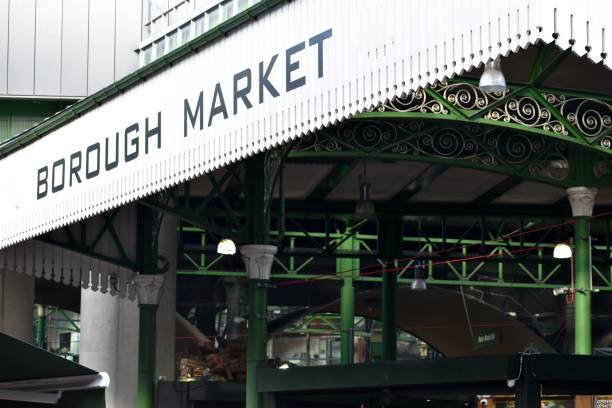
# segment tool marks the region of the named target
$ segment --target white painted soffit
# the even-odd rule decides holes
[[[503,55],[541,40],[548,42],[555,39],[561,48],[571,47],[579,55],[587,54],[597,64],[605,53],[604,44],[612,44],[609,30],[604,30],[604,20],[612,15],[612,1],[447,0],[410,1],[402,0],[299,0],[283,4],[163,71],[0,161],[1,187],[5,193],[0,201],[0,247],[5,247],[169,187],[346,118],[383,101],[469,69],[497,55]],[[251,108],[247,109],[245,100],[239,98],[234,112],[234,76],[246,69],[251,69],[251,88],[247,95]],[[201,90],[203,119],[201,131],[198,117],[193,129],[190,120],[184,137],[185,98],[195,112]],[[47,195],[37,199],[39,171],[47,165]],[[145,137],[146,118],[150,128],[156,128],[161,117],[161,148],[157,146],[158,136]],[[222,112],[214,115],[209,125],[212,107],[221,107],[217,84],[223,94],[228,118]],[[61,186],[62,159],[65,167],[63,189],[52,193],[52,171],[55,163],[57,189]],[[74,177],[70,180],[69,168],[72,154],[75,168],[80,160],[80,182]],[[235,88],[248,89],[248,79],[243,75]],[[259,84],[270,66],[268,88]],[[114,166],[116,139],[118,143],[118,164]],[[88,157],[90,179],[84,175]],[[107,150],[109,166],[104,165]],[[100,154],[100,168],[95,167]]]

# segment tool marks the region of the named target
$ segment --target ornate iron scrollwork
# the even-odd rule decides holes
[[[440,82],[431,89],[443,96],[443,98],[456,107],[461,109],[470,110],[477,110],[484,109],[492,103],[500,100],[504,98],[507,92],[491,93],[484,92],[479,88],[473,85],[466,83],[454,83]]]
[[[482,125],[470,124],[453,125],[445,123],[434,123],[417,120],[391,121],[365,120],[353,120],[342,123],[334,129],[334,133],[317,133],[315,144],[312,137],[307,145],[302,139],[295,144],[300,151],[320,152],[320,145],[334,145],[346,151],[357,151],[367,154],[393,154],[401,156],[409,156],[416,160],[420,158],[439,159],[450,163],[465,162],[485,170],[499,170],[507,173],[524,174],[560,181],[566,178],[569,172],[568,147],[566,143],[531,134],[527,134],[511,129],[501,129]]]
[[[382,103],[375,109],[379,111],[408,112],[430,113],[437,114],[449,114],[448,110],[439,102],[429,96],[422,88],[409,94],[402,98],[393,98]]]
[[[612,148],[612,138],[609,134],[610,127],[612,126],[612,105],[602,100],[574,97],[570,97],[548,93],[543,95],[549,103],[550,103],[577,129],[591,142],[599,143],[603,147],[608,148]]]
[[[482,91],[475,85],[468,83],[450,83],[443,81],[432,85],[429,89],[439,95],[445,102],[436,99],[422,89],[413,92],[405,96],[387,101],[372,110],[411,113],[409,112],[452,116],[447,106],[452,106],[460,110],[470,112],[484,111],[482,117],[487,120],[519,125],[565,136],[570,133],[566,125],[571,124],[591,143],[596,143],[606,148],[612,148],[612,135],[610,129],[612,125],[612,106],[607,101],[546,93],[540,93],[549,105],[542,103],[531,94],[524,92],[510,97],[508,92],[488,94]],[[560,116],[564,117],[567,121],[560,120]]]
[[[337,141],[324,135],[322,131],[309,133],[297,139],[292,148],[293,152],[307,151],[322,152],[337,152],[342,150],[342,148]]]
[[[527,96],[521,96],[506,101],[502,106],[493,109],[485,115],[485,119],[510,123],[515,123],[530,128],[539,128],[546,131],[563,135],[567,135],[568,131],[560,121],[555,119],[551,112],[532,98]]]

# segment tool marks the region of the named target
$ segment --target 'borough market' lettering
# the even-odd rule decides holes
[[[259,62],[255,69],[247,68],[231,76],[232,90],[224,89],[221,83],[217,83],[213,88],[207,91],[200,91],[196,98],[183,100],[183,136],[187,138],[190,130],[203,130],[205,126],[210,127],[215,121],[228,119],[230,114],[235,115],[252,108],[255,103],[262,104],[273,98],[280,96],[281,92],[290,92],[306,85],[307,77],[299,72],[301,65],[300,54],[311,47],[316,58],[316,78],[324,77],[324,42],[332,37],[332,30],[328,29],[286,49],[284,53],[284,64],[279,61],[279,54],[275,54],[267,60]],[[162,132],[162,112],[158,111],[156,116],[144,118],[144,122],[135,122],[113,136],[107,136],[99,142],[89,145],[83,150],[78,150],[66,157],[59,158],[50,164],[39,168],[37,174],[37,199],[41,199],[49,195],[77,185],[146,155],[156,149],[162,149],[162,134],[177,134],[180,130],[166,131]],[[273,80],[275,70],[284,70],[284,81]],[[208,102],[208,91],[212,96]]]

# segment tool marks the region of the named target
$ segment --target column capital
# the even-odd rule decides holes
[[[239,248],[243,261],[245,265],[248,278],[254,280],[269,280],[274,257],[277,252],[278,248],[272,245],[241,245]]]
[[[572,217],[588,217],[592,216],[595,200],[598,192],[597,188],[583,187],[572,187],[565,189],[572,208]]]
[[[135,285],[137,292],[139,305],[158,305],[161,294],[161,290],[164,282],[164,276],[159,274],[138,274],[133,280],[133,284]]]

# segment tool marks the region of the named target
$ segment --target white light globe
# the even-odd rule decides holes
[[[234,255],[236,252],[236,247],[234,242],[230,239],[222,239],[219,243],[217,247],[217,252],[218,254],[229,255]]]

